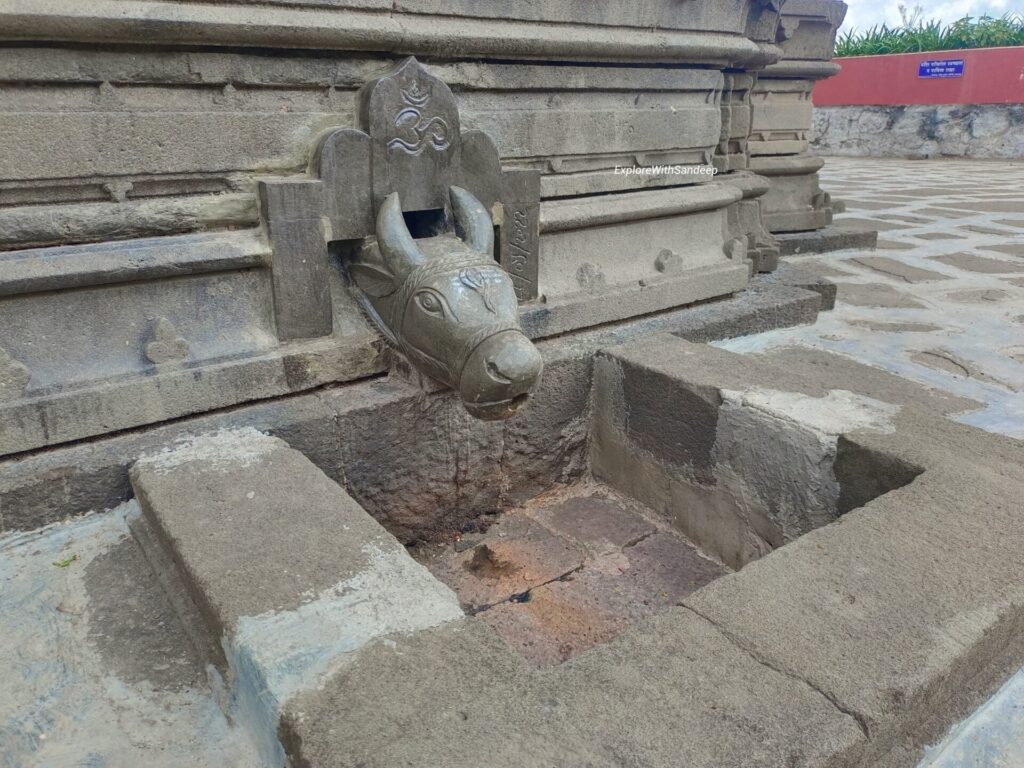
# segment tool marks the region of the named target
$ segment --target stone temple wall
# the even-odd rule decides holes
[[[825,155],[921,158],[938,157],[1024,160],[1024,104],[989,104],[982,105],[839,106],[819,107],[814,109],[813,148]]]
[[[752,92],[753,118],[750,142],[751,170],[770,179],[770,189],[762,204],[765,224],[772,233],[817,230],[832,222],[832,210],[829,195],[820,189],[817,173],[824,161],[811,152],[812,93],[816,83],[837,73],[839,67],[831,62],[837,31],[845,16],[847,5],[836,0],[789,0],[782,9],[782,20],[779,36],[784,55],[782,60],[769,66],[759,76]]]
[[[555,0],[541,4],[497,4],[480,0],[290,0],[195,2],[188,0],[91,0],[77,3],[0,1],[0,333],[0,456],[382,373],[391,363],[385,344],[357,305],[333,244],[316,281],[330,311],[325,332],[301,335],[303,284],[269,234],[257,189],[264,179],[310,179],[321,139],[332,130],[358,125],[357,94],[363,85],[413,55],[454,93],[463,132],[484,131],[496,146],[501,166],[531,179],[521,217],[493,212],[496,228],[517,226],[534,259],[532,287],[521,296],[523,324],[536,339],[733,294],[745,288],[752,272],[773,270],[778,252],[762,220],[761,199],[770,188],[750,161],[751,95],[759,70],[779,60],[780,0],[660,0],[636,5]],[[285,328],[281,305],[293,298]],[[337,241],[325,223],[324,242]]]

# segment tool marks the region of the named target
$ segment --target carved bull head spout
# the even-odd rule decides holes
[[[494,260],[493,224],[487,211],[475,196],[458,186],[449,187],[453,232],[415,240],[408,230],[397,191],[386,197],[376,218],[376,240],[367,241],[348,269],[361,294],[362,305],[383,335],[420,371],[458,391],[469,413],[483,420],[510,418],[529,398],[538,385],[544,364],[538,350],[523,333],[519,322],[517,298],[511,278]]]

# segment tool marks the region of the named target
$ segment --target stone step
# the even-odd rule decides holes
[[[786,256],[829,252],[848,249],[871,250],[876,248],[879,233],[876,229],[861,228],[845,225],[842,221],[835,224],[811,231],[774,233],[780,247],[780,255]]]
[[[374,638],[409,634],[463,617],[455,595],[414,561],[398,541],[304,456],[280,440],[249,429],[209,432],[138,460],[130,475],[142,512],[135,534],[162,575],[162,583],[177,592],[174,600],[184,621],[192,623],[197,644],[227,679],[229,713],[251,730],[265,766],[284,766],[287,757],[277,738],[278,713],[289,698],[315,686],[350,654]]]

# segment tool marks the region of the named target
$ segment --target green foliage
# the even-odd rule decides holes
[[[922,21],[919,6],[909,13],[902,5],[900,9],[906,24],[891,29],[887,25],[874,26],[866,30],[849,30],[837,39],[835,56],[842,57],[1010,46],[1024,46],[1024,15],[1017,13],[1009,13],[997,19],[989,16],[974,17],[966,16],[946,26],[937,21]]]
[[[908,9],[904,4],[898,4],[898,11],[901,17],[903,27],[909,28],[918,26],[923,15],[923,8],[919,5],[915,5],[912,9]]]

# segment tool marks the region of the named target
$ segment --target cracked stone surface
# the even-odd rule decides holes
[[[1019,356],[1024,303],[1024,163],[950,160],[919,161],[863,158],[828,158],[822,173],[822,186],[846,203],[847,213],[836,216],[837,226],[861,226],[885,231],[876,252],[855,250],[787,257],[793,264],[821,274],[838,286],[836,310],[820,315],[815,326],[788,329],[720,343],[729,350],[755,352],[782,346],[803,346],[837,352],[936,388],[984,403],[983,409],[959,415],[958,420],[992,431],[1024,439],[1024,363]]]
[[[414,554],[440,579],[455,590],[464,607],[490,624],[505,641],[538,667],[554,666],[621,634],[634,622],[666,609],[730,570],[701,553],[699,549],[643,506],[604,485],[589,481],[545,493],[502,515],[485,532],[465,534],[456,543],[421,546]]]
[[[887,257],[865,256],[851,260],[854,264],[885,275],[907,283],[916,283],[950,279],[949,276],[930,270],[922,269],[908,265],[897,259]]]
[[[913,353],[912,360],[923,365],[961,377],[968,377],[990,383],[1000,384],[1000,382],[982,371],[969,361],[963,359],[952,353],[939,349]]]

